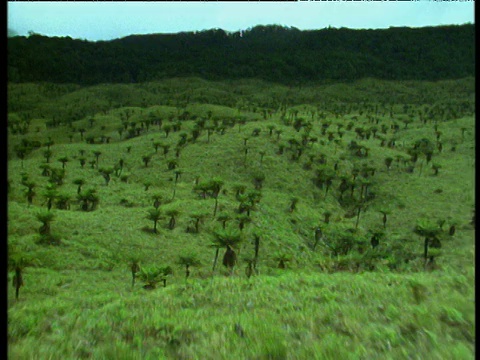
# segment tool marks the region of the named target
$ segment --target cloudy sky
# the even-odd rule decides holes
[[[216,28],[232,31],[244,30],[254,26],[274,24],[295,27],[301,30],[312,29],[321,29],[329,26],[359,29],[372,29],[402,26],[415,27],[474,23],[474,1],[382,1],[362,2],[340,1],[256,2],[119,2],[7,2],[7,26],[10,32],[20,35],[26,35],[31,31],[48,36],[67,36],[94,41],[125,37],[132,34],[173,33],[184,31],[197,31]]]

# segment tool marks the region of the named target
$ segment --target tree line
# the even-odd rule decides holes
[[[16,36],[8,39],[8,80],[16,83],[35,82],[73,83],[87,85],[103,83],[131,83],[157,80],[174,77],[196,76],[211,80],[254,78],[292,85],[324,81],[347,81],[370,77],[389,80],[426,80],[431,81],[475,76],[475,24],[460,25],[414,28],[407,27],[371,30],[356,30],[344,28],[334,28],[301,31],[295,28],[272,25],[267,26],[259,25],[247,30],[230,33],[220,29],[169,34],[132,35],[120,39],[94,42],[66,37],[49,37],[33,33],[28,36]]]

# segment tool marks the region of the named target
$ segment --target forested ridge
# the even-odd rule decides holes
[[[394,28],[375,30],[355,30],[344,28],[333,28],[305,31],[276,25],[256,26],[246,31],[230,33],[220,29],[170,34],[133,35],[120,39],[94,42],[66,37],[49,37],[37,34],[9,38],[7,43],[8,81],[16,83],[37,82],[72,83],[87,85],[106,83],[135,83],[175,77],[196,76],[211,80],[254,78],[291,85],[329,81],[349,81],[369,77],[387,80],[436,80],[461,78],[475,75],[475,24],[461,25],[417,28]]]

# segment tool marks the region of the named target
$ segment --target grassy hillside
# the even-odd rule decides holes
[[[359,82],[295,88],[252,80],[213,82],[194,78],[126,85],[81,86],[44,84],[8,84],[8,248],[9,252],[8,341],[10,358],[181,359],[349,359],[372,358],[471,359],[474,354],[474,185],[474,79],[437,82],[391,82],[366,79]]]

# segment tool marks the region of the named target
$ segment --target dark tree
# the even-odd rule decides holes
[[[129,266],[132,276],[132,288],[134,287],[137,273],[140,271],[140,262],[138,258],[134,257],[132,257],[129,261]]]
[[[143,157],[142,155],[142,160],[146,168],[147,167],[148,167],[149,162],[151,161],[152,155],[144,155]]]
[[[159,232],[157,230],[157,224],[158,222],[162,217],[161,211],[157,208],[153,209],[150,209],[148,212],[147,219],[153,221],[154,225],[153,226],[153,232],[155,233]]]
[[[391,165],[393,161],[393,158],[391,157],[387,157],[385,160],[385,164],[388,170],[390,170]]]
[[[50,150],[46,150],[43,152],[44,158],[45,156],[46,163],[50,163],[51,156],[53,155],[52,151]]]
[[[113,168],[103,168],[99,169],[99,171],[100,175],[101,174],[105,181],[106,185],[107,186],[108,186],[111,179],[111,175],[114,171]]]
[[[256,190],[261,190],[263,186],[263,183],[265,179],[265,174],[261,172],[255,172],[253,176],[253,184]]]
[[[257,272],[258,256],[259,256],[260,240],[261,240],[260,235],[256,234],[254,234],[254,252],[253,265],[253,269],[256,273]]]
[[[158,209],[160,205],[161,205],[163,200],[163,196],[159,194],[154,194],[152,197],[153,201],[153,205],[155,209]]]
[[[48,244],[53,243],[55,242],[53,237],[51,233],[51,223],[54,219],[55,217],[54,213],[53,213],[49,211],[47,212],[41,212],[36,214],[36,218],[42,223],[38,230],[40,237],[40,243],[44,244]]]
[[[172,230],[175,228],[176,222],[176,218],[180,213],[180,211],[175,209],[172,209],[165,211],[165,214],[170,217],[170,219],[168,225],[168,229]]]
[[[291,261],[291,257],[285,253],[281,252],[275,255],[273,259],[278,262],[278,263],[277,267],[280,269],[286,269],[287,265],[287,263]]]
[[[452,236],[454,235],[456,231],[456,227],[455,224],[452,224],[449,229],[449,235]]]
[[[218,206],[218,197],[222,188],[224,183],[222,179],[217,178],[213,178],[209,183],[209,187],[213,197],[215,199],[215,203],[213,215],[215,218],[217,210]]]
[[[52,209],[53,203],[57,197],[58,195],[58,193],[54,186],[48,186],[46,190],[42,194],[45,199],[45,204],[47,205],[47,209],[50,210]]]
[[[289,212],[292,213],[296,208],[296,206],[299,200],[297,197],[293,197],[291,200],[289,208]]]
[[[95,210],[99,202],[99,198],[96,193],[96,189],[88,189],[88,190],[77,195],[77,198],[80,204],[80,209],[83,211],[91,211]]]
[[[229,214],[225,213],[221,213],[221,214],[217,216],[217,221],[220,221],[222,224],[222,228],[225,229],[227,221],[231,220],[231,216]]]
[[[190,275],[190,267],[194,266],[198,266],[202,265],[196,254],[190,253],[189,254],[181,255],[179,256],[178,263],[183,266],[185,266],[185,281],[186,283]]]
[[[95,157],[95,163],[98,169],[99,158],[102,153],[103,152],[98,151],[94,151],[93,153]]]
[[[380,210],[379,212],[383,214],[382,223],[383,221],[383,227],[386,228],[387,219],[388,219],[387,217],[390,213],[390,211],[386,210]]]
[[[235,265],[237,261],[237,257],[236,248],[239,245],[243,238],[241,234],[237,231],[225,229],[214,233],[215,238],[213,244],[213,245],[217,250],[214,262],[213,270],[215,270],[216,261],[218,256],[218,249],[222,248],[226,249],[225,253],[223,257],[222,263],[225,267],[229,268],[232,274]]]
[[[441,165],[434,163],[432,164],[432,168],[434,172],[434,174],[432,175],[437,176],[438,176],[439,170],[440,168],[441,170]]]
[[[23,275],[26,267],[31,266],[34,262],[32,258],[24,251],[18,249],[10,244],[8,244],[8,269],[14,272],[12,280],[12,285],[15,289],[15,300],[18,301],[20,288],[25,285],[24,279]]]
[[[69,158],[65,156],[58,159],[58,161],[62,163],[62,169],[64,169],[66,165],[66,164],[69,160]]]
[[[327,225],[330,221],[330,218],[332,214],[330,211],[325,211],[324,214],[324,221]]]
[[[314,240],[313,250],[315,250],[316,247],[319,242],[322,238],[323,236],[323,232],[320,226],[315,229]]]

